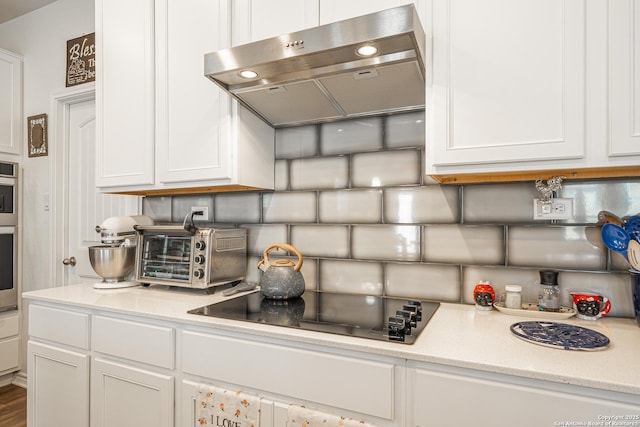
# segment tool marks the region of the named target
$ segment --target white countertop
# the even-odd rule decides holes
[[[509,327],[515,322],[535,319],[504,314],[497,311],[482,312],[469,305],[443,303],[414,344],[409,345],[358,338],[188,314],[189,310],[230,298],[222,296],[220,292],[213,295],[205,295],[187,290],[157,286],[146,288],[140,287],[112,290],[95,290],[90,283],[23,293],[23,298],[32,301],[43,301],[187,324],[313,344],[465,368],[633,394],[640,395],[640,328],[633,319],[603,318],[596,321],[587,321],[574,318],[559,321],[589,328],[605,334],[612,341],[608,348],[598,351],[576,351],[551,348],[523,341],[510,332]]]

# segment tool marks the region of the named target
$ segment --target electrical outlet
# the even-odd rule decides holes
[[[198,206],[192,206],[191,208],[191,212],[199,211],[203,211],[203,215],[194,215],[192,219],[197,220],[205,221],[209,220],[209,216],[208,207],[206,206],[196,207]]]
[[[534,220],[555,220],[553,219],[568,220],[573,219],[573,199],[569,198],[554,198],[548,203],[544,203],[539,199],[534,199],[533,205],[534,211]]]

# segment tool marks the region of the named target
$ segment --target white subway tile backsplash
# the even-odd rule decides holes
[[[268,225],[244,224],[243,227],[247,229],[247,253],[262,256],[264,249],[275,243],[287,243],[287,225],[281,224]]]
[[[207,207],[211,216],[213,212],[214,205],[212,197],[203,195],[191,195],[180,198],[173,198],[171,210],[171,222],[183,224],[186,215],[192,212],[192,207]],[[210,217],[209,222],[213,219]]]
[[[159,223],[167,222],[168,223],[172,222],[171,213],[172,201],[172,197],[166,196],[159,196],[155,197],[146,197],[142,198],[142,210],[144,214],[149,216]]]
[[[352,183],[353,187],[377,187],[412,184],[419,184],[421,173],[421,152],[417,150],[412,150],[407,150],[383,151],[382,152],[354,154],[352,161]]]
[[[387,117],[386,128],[386,148],[414,147],[423,148],[425,139],[425,111],[411,113],[394,115]]]
[[[602,244],[599,227],[594,226],[599,210],[609,210],[621,216],[640,213],[640,178],[581,181],[567,180],[557,195],[574,199],[574,219],[554,223],[532,220],[532,199],[538,196],[533,182],[456,185],[438,185],[434,179],[424,174],[424,112],[276,130],[275,191],[145,197],[142,211],[160,222],[181,223],[193,205],[209,206],[212,218],[217,223],[241,223],[248,231],[248,280],[259,281],[260,273],[256,266],[265,248],[274,243],[293,243],[305,257],[302,269],[307,288],[356,293],[371,292],[406,298],[412,297],[473,304],[472,290],[478,280],[490,280],[499,294],[510,283],[523,285],[523,302],[536,302],[540,269],[559,269],[563,303],[568,303],[568,288],[585,288],[600,292],[612,299],[612,315],[631,317],[631,294],[627,261],[618,253],[607,251]],[[349,313],[357,318],[365,313]],[[331,303],[330,298],[317,303]],[[373,307],[382,316],[380,307]]]
[[[321,127],[321,154],[325,156],[330,155],[343,154],[367,151],[373,151],[382,149],[383,144],[382,137],[383,122],[381,117],[368,118],[322,124]]]
[[[605,210],[612,212],[621,217],[640,213],[640,181],[636,179],[632,181],[628,180],[611,180],[607,181],[603,180],[588,182],[584,182],[566,181],[563,185],[561,193],[558,197],[572,198],[574,201],[574,218],[573,222],[580,223],[596,223],[598,211]]]
[[[385,260],[406,261],[420,261],[420,227],[407,225],[354,225],[352,228],[352,254],[354,258],[359,259]]]
[[[319,220],[323,223],[377,223],[381,222],[382,189],[372,189],[370,190],[353,190],[321,191],[319,195]]]
[[[455,223],[460,220],[459,191],[457,186],[421,186],[419,187],[407,187],[385,188],[384,193],[384,219],[386,223],[402,223],[406,224],[431,223]]]
[[[463,191],[463,210],[465,223],[508,223],[533,222],[533,199],[540,197],[532,181],[527,183],[507,184],[465,185]]]
[[[318,154],[318,129],[316,125],[276,129],[276,136],[275,155],[276,159],[288,159],[314,156]]]
[[[284,191],[288,190],[289,178],[289,162],[286,160],[275,160],[274,181],[274,187],[275,191]]]
[[[381,263],[375,262],[350,261],[342,260],[322,260],[320,263],[320,290],[328,292],[334,292],[377,295],[383,295],[383,268]]]
[[[302,159],[292,160],[290,166],[290,188],[293,190],[347,188],[349,182],[349,158],[344,156],[334,156],[333,157]]]
[[[263,222],[268,223],[273,223],[277,222],[286,223],[313,222],[317,222],[317,201],[316,192],[280,192],[276,193],[267,193],[263,194]]]
[[[582,270],[604,270],[606,266],[606,252],[602,243],[597,241],[591,241],[586,238],[587,232],[591,227],[575,226],[549,226],[545,227],[531,226],[514,226],[509,228],[508,239],[508,256],[509,264],[514,266],[541,267]]]
[[[386,264],[385,291],[386,295],[397,297],[416,298],[420,298],[439,301],[454,302],[460,302],[460,287],[456,285],[460,283],[460,267],[448,265],[423,264],[411,263],[395,263],[391,262]]]
[[[349,258],[349,231],[348,226],[340,225],[293,225],[291,228],[291,244],[295,247],[305,256],[339,258]]]
[[[260,219],[260,210],[255,208],[260,206],[260,195],[257,193],[231,193],[229,194],[220,194],[215,197],[214,209],[216,222],[231,223],[258,223]]]
[[[423,260],[429,262],[439,262],[446,263],[503,265],[505,257],[504,252],[504,227],[494,226],[437,225],[424,226],[423,249]]]

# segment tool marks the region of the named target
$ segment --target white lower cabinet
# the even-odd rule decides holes
[[[637,424],[640,416],[640,399],[634,395],[470,369],[453,367],[261,336],[237,333],[184,323],[164,321],[55,304],[30,303],[29,308],[28,380],[28,427],[140,427],[193,427],[199,425],[197,418],[198,388],[203,385],[260,396],[260,427],[286,427],[290,405],[304,406],[308,409],[368,422],[377,427],[517,426],[602,425],[614,419]]]
[[[606,393],[611,399],[592,389],[578,387],[459,369],[417,365],[408,369],[409,401],[409,425],[417,427],[475,426],[480,427],[513,426],[596,425],[616,425],[606,424],[607,416],[640,417],[640,405],[636,395],[634,404],[630,396],[621,396],[619,401],[613,400],[615,393]],[[630,418],[626,420],[637,424],[638,418]]]
[[[259,395],[264,394],[290,397],[287,401],[294,403],[303,403],[308,407],[330,407],[329,412],[354,418],[380,419],[380,425],[385,425],[396,418],[395,409],[396,405],[395,394],[397,378],[401,370],[393,359],[371,358],[362,354],[355,355],[337,354],[315,350],[311,348],[299,348],[276,342],[263,342],[234,337],[187,331],[182,333],[182,369],[183,373],[211,379],[239,387],[257,390]]]
[[[27,410],[28,426],[33,427],[85,427],[89,425],[89,379],[90,357],[86,352],[69,350],[29,340],[28,347],[28,393]]]
[[[19,370],[20,361],[19,352],[20,343],[19,330],[19,311],[13,311],[6,313],[0,313],[0,375],[13,372]]]
[[[169,375],[165,375],[99,358],[95,358],[92,363],[91,374],[91,427],[137,427],[141,426],[170,427],[174,426],[174,378]]]

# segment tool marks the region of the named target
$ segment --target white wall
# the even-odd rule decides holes
[[[23,110],[24,124],[27,117],[43,113],[52,114],[49,110],[51,92],[65,88],[66,50],[66,41],[94,31],[94,0],[59,0],[42,8],[0,25],[0,47],[22,55],[24,59],[24,97]],[[26,130],[22,147],[22,155],[16,160],[21,164],[22,191],[22,223],[23,247],[22,290],[26,291],[50,287],[50,229],[49,212],[44,211],[43,200],[46,193],[51,194],[50,181],[50,157],[28,158],[26,150]],[[17,161],[9,156],[5,156],[7,160]]]
[[[26,117],[46,112],[51,118],[50,103],[51,93],[65,88],[66,50],[66,41],[93,32],[95,27],[94,12],[94,0],[59,0],[40,9],[0,25],[0,47],[24,56],[23,85],[23,130],[26,129]],[[50,213],[44,210],[43,201],[45,194],[52,194],[50,179],[50,157],[41,157],[29,158],[26,149],[26,130],[25,130],[21,156],[0,155],[0,159],[19,162],[21,167],[22,203],[22,268],[21,273],[22,291],[36,290],[52,286],[50,251],[51,246]],[[23,326],[22,335],[22,364],[23,374],[26,369],[26,332]],[[51,139],[49,144],[56,144]]]

